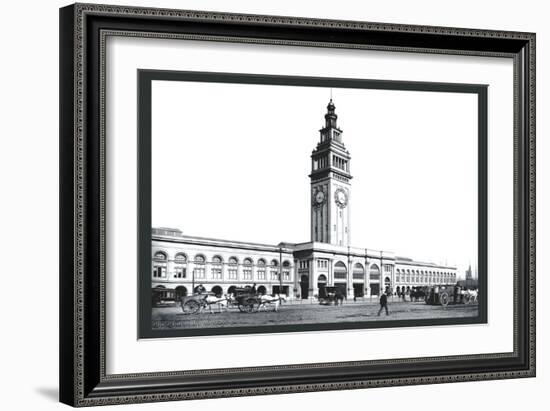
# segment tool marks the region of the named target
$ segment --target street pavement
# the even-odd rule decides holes
[[[478,304],[465,304],[450,305],[446,307],[428,305],[423,302],[413,302],[393,301],[389,300],[389,313],[387,317],[384,311],[378,316],[379,305],[377,301],[347,302],[340,306],[326,306],[308,302],[302,303],[282,303],[277,313],[272,306],[268,306],[266,311],[247,313],[240,312],[235,306],[220,313],[218,306],[212,306],[212,314],[207,307],[202,313],[192,314],[184,314],[180,306],[160,307],[155,307],[152,314],[153,328],[172,328],[185,329],[208,328],[254,326],[300,324],[331,323],[389,320],[438,319],[447,318],[476,317],[478,313]]]

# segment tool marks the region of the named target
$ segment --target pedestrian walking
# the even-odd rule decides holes
[[[380,316],[383,309],[385,309],[386,315],[389,315],[389,313],[387,305],[387,297],[386,293],[382,293],[382,294],[380,297],[380,308],[378,312],[378,316]]]

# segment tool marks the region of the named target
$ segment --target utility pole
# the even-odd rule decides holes
[[[280,255],[279,264],[279,271],[280,283],[280,287],[279,294],[281,294],[283,290],[283,269],[282,252],[282,248],[280,245],[279,250],[279,257]]]

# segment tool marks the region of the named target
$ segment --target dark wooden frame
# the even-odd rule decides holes
[[[60,9],[60,356],[60,400],[65,403],[80,406],[342,389],[509,378],[531,377],[535,375],[535,34],[527,33],[296,18],[82,4],[77,4]],[[104,242],[105,219],[104,198],[104,78],[104,39],[110,35],[122,35],[167,38],[200,38],[220,41],[365,49],[512,58],[514,63],[514,219],[514,280],[514,352],[460,356],[363,361],[299,365],[237,368],[229,370],[181,371],[108,376],[105,371]]]

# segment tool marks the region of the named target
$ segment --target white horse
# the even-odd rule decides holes
[[[259,299],[260,301],[259,308],[258,306],[258,311],[262,311],[262,307],[266,312],[267,310],[267,306],[273,304],[274,306],[274,311],[277,312],[282,301],[286,301],[286,300],[285,296],[278,294],[276,294],[272,296],[270,295],[261,295]]]
[[[219,309],[219,313],[223,313],[222,312],[224,308],[227,312],[228,306],[228,299],[227,295],[222,296],[224,297],[219,297],[215,295],[209,294],[204,299],[204,301],[208,307],[211,314],[215,313],[212,309],[213,305],[217,304]],[[201,312],[202,310],[203,306],[202,308],[201,306]]]
[[[465,302],[469,303],[473,303],[478,301],[478,290],[465,290],[463,293]]]

